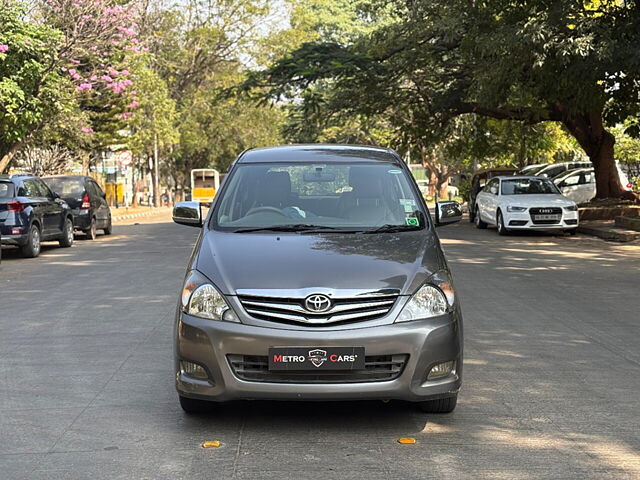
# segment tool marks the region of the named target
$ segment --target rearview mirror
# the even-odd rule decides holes
[[[194,202],[191,201],[187,202],[180,202],[176,204],[173,210],[173,221],[178,224],[196,227],[202,227],[202,217],[201,206],[199,202]]]
[[[458,202],[452,201],[446,201],[442,202],[437,202],[435,208],[436,226],[440,226],[453,223],[459,222],[462,218],[462,210],[461,206]]]

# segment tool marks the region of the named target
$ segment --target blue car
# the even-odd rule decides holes
[[[26,174],[16,174],[14,175],[0,175],[0,236],[2,245],[12,245],[20,248],[23,256],[29,258],[37,257],[40,252],[42,241],[48,241],[57,240],[61,247],[72,247],[74,237],[73,216],[68,204],[61,199],[38,177]]]

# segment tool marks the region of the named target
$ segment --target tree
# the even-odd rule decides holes
[[[517,121],[529,125],[550,121],[561,123],[575,139],[594,165],[597,181],[597,198],[625,196],[620,187],[614,164],[614,137],[605,127],[638,115],[640,86],[637,80],[640,69],[635,32],[640,28],[640,14],[637,2],[598,1],[592,2],[524,0],[516,3],[498,1],[472,2],[457,0],[419,0],[394,3],[393,20],[351,42],[310,42],[275,63],[268,72],[255,73],[245,87],[269,87],[270,95],[294,98],[302,91],[319,83],[329,83],[334,91],[334,108],[366,114],[380,114],[401,108],[409,111],[425,137],[437,138],[454,117],[471,113],[500,120]],[[377,5],[388,7],[389,3],[372,0],[368,3],[374,12]]]
[[[68,149],[55,144],[47,148],[27,147],[21,150],[16,156],[16,166],[21,169],[39,176],[48,175],[53,175],[66,173],[73,166],[76,156]]]
[[[74,108],[87,113],[75,116],[85,122],[77,126],[86,136],[100,131],[107,136],[121,129],[122,105],[127,103],[123,98],[132,85],[126,65],[130,55],[137,52],[137,27],[134,7],[115,0],[39,0],[28,3],[24,0],[2,0],[0,11],[0,149],[0,173],[8,168],[14,155],[36,133],[61,114],[70,119],[69,111]]]

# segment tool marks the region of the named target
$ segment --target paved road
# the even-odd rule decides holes
[[[162,222],[164,218],[146,218],[143,225],[118,225],[112,238],[101,237],[95,242],[80,241],[71,249],[45,249],[40,259],[24,260],[6,249],[0,272],[0,479],[81,479],[319,479],[534,478],[640,478],[640,246],[622,246],[582,238],[535,236],[499,238],[494,231],[477,231],[466,223],[440,229],[463,303],[466,333],[465,385],[456,412],[446,416],[426,415],[400,403],[238,403],[220,408],[216,414],[198,418],[188,417],[180,411],[172,384],[171,337],[173,311],[184,268],[197,231]],[[221,440],[221,448],[205,450],[198,446],[206,440]],[[395,440],[403,435],[417,438],[416,445],[400,445]]]

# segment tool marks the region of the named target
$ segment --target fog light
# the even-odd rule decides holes
[[[453,372],[455,365],[455,361],[450,361],[446,362],[440,363],[432,367],[427,377],[427,380],[432,380],[439,379],[445,377],[449,375]]]
[[[12,228],[11,230],[11,234],[13,235],[17,235],[21,234],[23,230],[22,227],[18,227],[16,228]]]
[[[197,364],[191,362],[185,361],[180,361],[180,368],[182,373],[189,376],[193,378],[202,379],[208,379],[208,375],[205,369],[201,366]]]

